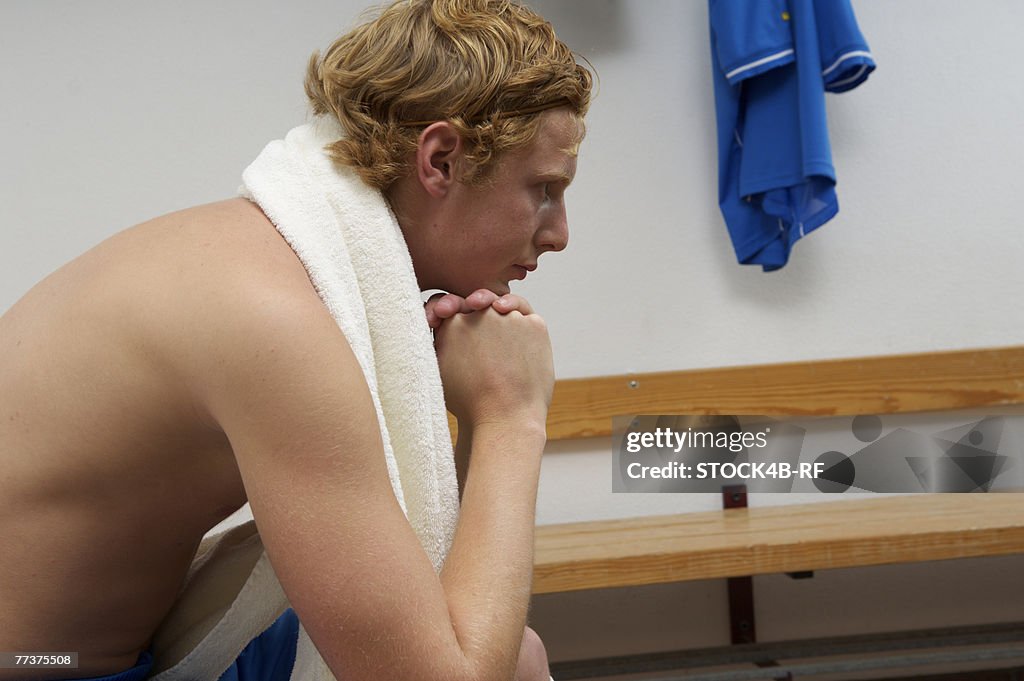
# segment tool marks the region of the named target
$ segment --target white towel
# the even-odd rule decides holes
[[[450,437],[437,362],[409,252],[395,217],[379,192],[364,184],[353,171],[337,167],[324,152],[324,146],[345,134],[333,118],[322,116],[289,132],[283,140],[272,141],[243,173],[242,195],[257,203],[301,260],[314,287],[349,342],[366,378],[376,410],[390,479],[396,497],[435,568],[439,573],[454,535],[458,511],[457,485]],[[195,560],[186,587],[153,642],[158,681],[215,681],[251,640],[263,631],[289,606],[251,523],[205,540]],[[334,678],[301,627],[293,680],[329,681]]]

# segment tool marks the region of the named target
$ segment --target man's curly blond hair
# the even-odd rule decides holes
[[[469,171],[460,179],[479,185],[502,153],[526,145],[538,131],[540,111],[565,105],[581,120],[589,106],[592,78],[588,69],[577,63],[572,52],[557,38],[551,25],[531,10],[511,0],[400,0],[383,9],[378,17],[336,40],[322,56],[315,51],[308,64],[305,88],[314,113],[335,115],[347,135],[327,148],[335,161],[353,168],[367,184],[383,191],[409,171],[421,128],[434,121],[449,120],[466,143]]]

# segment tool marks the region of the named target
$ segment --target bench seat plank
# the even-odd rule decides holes
[[[969,557],[1005,555],[1024,552],[1024,493],[993,493],[989,494],[942,494],[862,499],[762,508],[752,508],[540,526],[536,528],[533,590],[536,594],[738,576],[866,566]]]

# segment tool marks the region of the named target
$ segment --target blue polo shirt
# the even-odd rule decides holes
[[[838,209],[823,92],[844,92],[861,84],[876,67],[848,0],[709,0],[709,11],[719,159],[719,202],[739,263],[761,265],[766,272],[784,267],[795,242],[833,217]]]

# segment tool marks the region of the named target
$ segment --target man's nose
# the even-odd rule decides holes
[[[569,236],[566,212],[564,204],[560,202],[556,210],[552,211],[542,228],[537,235],[537,246],[541,252],[554,251],[562,251],[567,247]]]

